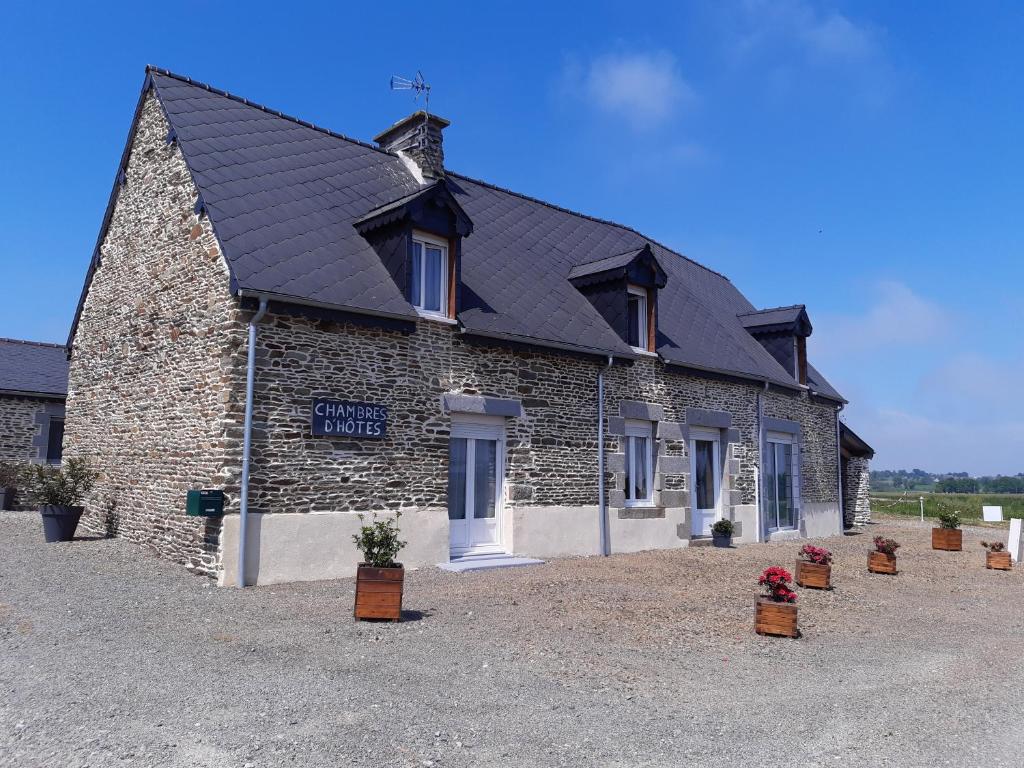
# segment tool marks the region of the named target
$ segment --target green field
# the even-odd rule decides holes
[[[983,505],[995,505],[1002,506],[1004,520],[1014,517],[1024,518],[1024,494],[1009,495],[987,494],[949,494],[918,492],[883,492],[873,491],[870,493],[872,513],[908,515],[916,516],[920,514],[919,497],[924,496],[924,513],[926,517],[937,517],[941,511],[959,511],[963,519],[981,519]]]

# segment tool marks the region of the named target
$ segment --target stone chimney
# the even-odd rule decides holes
[[[374,139],[383,150],[396,153],[411,166],[414,173],[418,170],[421,182],[425,180],[442,178],[444,174],[444,163],[442,130],[451,123],[447,120],[420,110],[399,121],[378,135]]]

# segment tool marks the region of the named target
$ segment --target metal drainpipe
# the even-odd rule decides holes
[[[250,320],[248,327],[247,371],[241,484],[237,578],[237,587],[246,587],[245,570],[250,464],[252,421],[257,333],[257,325],[266,314],[268,301],[265,297],[260,297],[258,310]]]
[[[599,368],[597,381],[598,387],[598,462],[599,476],[598,481],[599,503],[599,526],[601,555],[606,556],[610,555],[609,535],[605,493],[604,422],[604,372],[612,366],[613,357],[609,354],[607,365]]]
[[[758,390],[757,397],[757,432],[758,446],[757,451],[758,459],[757,470],[755,474],[755,519],[756,523],[755,542],[760,543],[764,538],[764,520],[762,514],[760,491],[762,482],[763,467],[765,459],[765,437],[763,427],[763,402],[762,393]],[[767,380],[764,384],[764,392],[769,389]]]
[[[835,416],[836,430],[837,468],[837,479],[839,511],[839,535],[843,535],[845,530],[845,506],[843,496],[842,461],[840,430],[840,413],[843,408],[842,403],[837,407]]]

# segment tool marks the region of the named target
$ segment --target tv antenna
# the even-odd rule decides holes
[[[421,71],[417,71],[415,77],[411,80],[401,76],[393,75],[390,80],[390,86],[391,90],[410,90],[414,91],[414,100],[418,101],[420,95],[424,96],[425,102],[425,111],[429,113],[429,99],[431,86],[425,82]]]

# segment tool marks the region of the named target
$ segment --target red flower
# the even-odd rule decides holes
[[[796,602],[796,595],[788,586],[792,580],[791,574],[783,568],[778,566],[774,566],[764,570],[757,583],[767,588],[767,597],[776,602]]]

